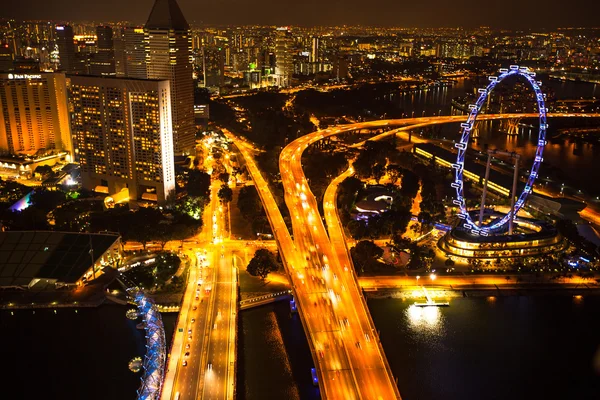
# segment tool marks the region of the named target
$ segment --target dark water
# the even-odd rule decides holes
[[[13,397],[0,396],[6,399],[59,399],[128,400],[135,399],[141,373],[135,374],[128,369],[128,361],[136,356],[143,356],[145,351],[143,331],[135,329],[136,324],[125,317],[127,306],[102,306],[98,308],[69,309],[47,310],[28,311],[22,310],[14,311],[14,316],[8,311],[0,312],[0,334],[2,369],[0,383],[3,393],[14,393]]]
[[[244,400],[283,399],[287,400],[304,399],[312,400],[320,398],[318,388],[312,386],[310,369],[314,366],[306,338],[298,315],[290,313],[289,303],[285,302],[280,302],[265,306],[240,312],[239,317],[239,338],[237,392],[237,400]]]
[[[136,391],[140,385],[141,373],[133,373],[128,368],[128,363],[133,357],[145,355],[145,342],[143,330],[138,330],[135,322],[126,318],[125,313],[129,306],[105,305],[97,308],[67,309],[48,310],[26,311],[22,310],[14,311],[14,316],[8,311],[0,312],[0,334],[2,369],[0,384],[4,393],[14,393],[13,397],[0,396],[5,399],[118,400],[131,400],[136,398]],[[167,314],[163,316],[168,344],[172,338],[177,314]]]
[[[448,400],[481,399],[491,400],[500,399],[524,400],[539,399],[567,399],[571,400],[598,399],[600,391],[600,377],[593,370],[593,358],[600,344],[600,297],[587,297],[581,300],[559,295],[545,296],[498,297],[493,301],[486,298],[460,298],[451,300],[451,307],[414,309],[409,302],[398,299],[371,299],[368,303],[392,370],[398,381],[400,391],[404,400],[439,399]]]
[[[600,171],[597,167],[600,163],[600,146],[562,136],[556,137],[558,129],[570,127],[600,126],[600,119],[591,120],[569,118],[565,119],[555,118],[549,120],[548,141],[543,154],[544,161],[540,169],[540,176],[543,176],[549,165],[561,169],[564,175],[565,184],[594,196],[600,196],[600,188],[596,183],[600,176]],[[475,82],[468,79],[457,82],[454,86],[395,95],[392,99],[409,116],[451,115],[451,100],[455,97],[463,96],[467,93],[472,93],[474,89],[484,86],[485,82]],[[537,128],[521,128],[519,136],[509,136],[501,132],[499,121],[481,122],[478,140],[471,140],[471,147],[480,150],[485,150],[487,146],[509,151],[515,151],[524,156],[525,160],[533,160],[537,145]],[[600,97],[600,85],[580,82],[564,82],[542,78],[544,87],[550,87],[555,93],[557,99],[570,99]],[[459,136],[459,124],[448,124],[441,127],[441,137],[456,140]],[[537,123],[533,120],[524,123]],[[587,171],[584,176],[581,171]],[[531,167],[528,161],[527,168]]]

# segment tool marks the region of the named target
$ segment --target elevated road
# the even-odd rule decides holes
[[[331,312],[326,309],[331,307],[332,300],[323,295],[328,293],[322,281],[306,271],[307,262],[297,250],[268,185],[255,164],[253,157],[253,149],[249,144],[233,135],[229,131],[223,130],[226,137],[233,141],[245,160],[247,169],[254,182],[276,239],[282,260],[291,282],[293,292],[304,329],[308,337],[309,344],[319,379],[319,384],[322,398],[355,399],[359,398],[356,382],[344,348],[341,344],[338,325]],[[313,309],[318,305],[320,310]]]
[[[309,336],[320,338],[317,346],[324,345],[315,361],[321,366],[322,374],[321,386],[324,390],[326,398],[347,399],[399,399],[400,395],[376,335],[374,326],[352,270],[343,238],[341,244],[344,250],[339,252],[333,248],[320,215],[316,199],[310,190],[302,169],[302,154],[307,147],[324,137],[323,132],[316,132],[300,138],[288,145],[280,154],[280,170],[284,186],[286,202],[291,214],[296,247],[303,257],[301,266],[304,270],[303,290],[297,290],[298,294],[308,300],[310,309],[304,311],[315,320]]]
[[[229,245],[227,238],[226,206],[219,203],[218,192],[221,183],[215,180],[211,184],[211,200],[203,212],[203,229],[192,245],[194,261],[190,265],[190,272],[168,362],[168,368],[161,400],[230,399],[234,399],[235,389],[236,326],[237,310],[237,274],[233,264],[233,252],[238,246]],[[173,242],[175,248],[179,245]]]
[[[322,397],[333,399],[392,399],[401,398],[376,335],[373,324],[358,285],[347,250],[341,227],[335,228],[335,198],[335,194],[326,195],[325,212],[329,227],[338,230],[328,234],[319,213],[316,200],[310,190],[302,169],[302,154],[307,147],[323,138],[361,129],[375,129],[395,126],[401,128],[385,132],[379,136],[384,137],[395,133],[408,136],[407,130],[431,125],[464,121],[465,116],[439,116],[362,122],[311,133],[296,140],[287,146],[280,155],[280,170],[284,187],[286,204],[290,211],[295,240],[293,241],[267,183],[254,163],[252,146],[225,130],[225,135],[236,144],[247,164],[248,171],[254,181],[275,236],[280,253],[289,276],[317,370]],[[478,119],[483,120],[514,118],[537,118],[538,114],[515,114],[480,115]],[[549,117],[600,117],[600,114],[550,114]]]

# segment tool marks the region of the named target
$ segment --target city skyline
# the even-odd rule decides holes
[[[567,7],[557,0],[550,0],[540,5],[534,2],[518,4],[518,13],[511,4],[478,5],[462,0],[449,4],[441,0],[430,0],[429,2],[406,4],[389,0],[378,0],[367,7],[359,0],[318,2],[314,0],[300,2],[287,2],[271,8],[253,8],[238,0],[224,2],[181,0],[179,4],[183,13],[192,25],[283,25],[316,26],[353,25],[417,28],[446,27],[459,27],[472,28],[482,26],[505,29],[549,29],[563,27],[597,27],[596,16],[600,11],[600,3],[591,4],[585,0],[573,0]],[[125,3],[114,0],[99,2],[69,0],[58,3],[47,3],[40,0],[32,0],[26,4],[13,1],[4,10],[4,18],[86,21],[126,21],[144,23],[147,11],[154,2],[150,0],[135,0]]]

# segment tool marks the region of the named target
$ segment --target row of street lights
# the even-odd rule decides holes
[[[435,281],[436,277],[435,273],[432,273],[429,275],[429,279],[430,278],[432,282]],[[418,275],[416,277],[417,287],[418,285],[419,279],[422,277]]]

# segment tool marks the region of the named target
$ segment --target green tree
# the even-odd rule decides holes
[[[387,173],[390,178],[392,184],[396,184],[396,183],[402,174],[402,168],[400,167],[396,164],[389,164],[386,169]]]
[[[253,257],[247,267],[247,271],[250,275],[254,276],[258,276],[263,280],[267,277],[269,273],[277,271],[279,267],[276,261],[273,253],[266,249],[258,249],[255,253]]]
[[[48,212],[54,209],[61,204],[66,201],[66,196],[64,192],[56,190],[57,191],[52,191],[45,189],[37,189],[32,192],[30,199],[31,205],[43,211]]]
[[[232,189],[227,185],[223,184],[219,190],[218,192],[218,196],[223,202],[227,203],[232,201],[233,193]]]
[[[203,210],[205,201],[202,197],[186,196],[183,200],[178,203],[175,208],[178,212],[189,216],[195,220],[201,220]]]
[[[205,199],[205,200],[210,198],[210,176],[205,172],[197,170],[187,170],[187,183],[185,187],[188,195],[197,197],[201,197]]]
[[[39,165],[35,168],[34,172],[35,174],[39,174],[42,178],[42,179],[46,179],[50,178],[54,176],[54,172],[52,168],[48,165]]]
[[[221,172],[218,177],[220,181],[224,182],[222,183],[226,183],[228,182],[230,178],[230,174],[226,172]]]
[[[378,263],[377,259],[383,255],[383,250],[372,241],[368,240],[365,240],[358,242],[356,246],[351,249],[351,255],[354,263],[359,269],[361,273],[372,270],[377,263]]]
[[[372,167],[372,174],[375,180],[376,180],[378,184],[385,173],[385,166],[382,164],[377,164]]]

